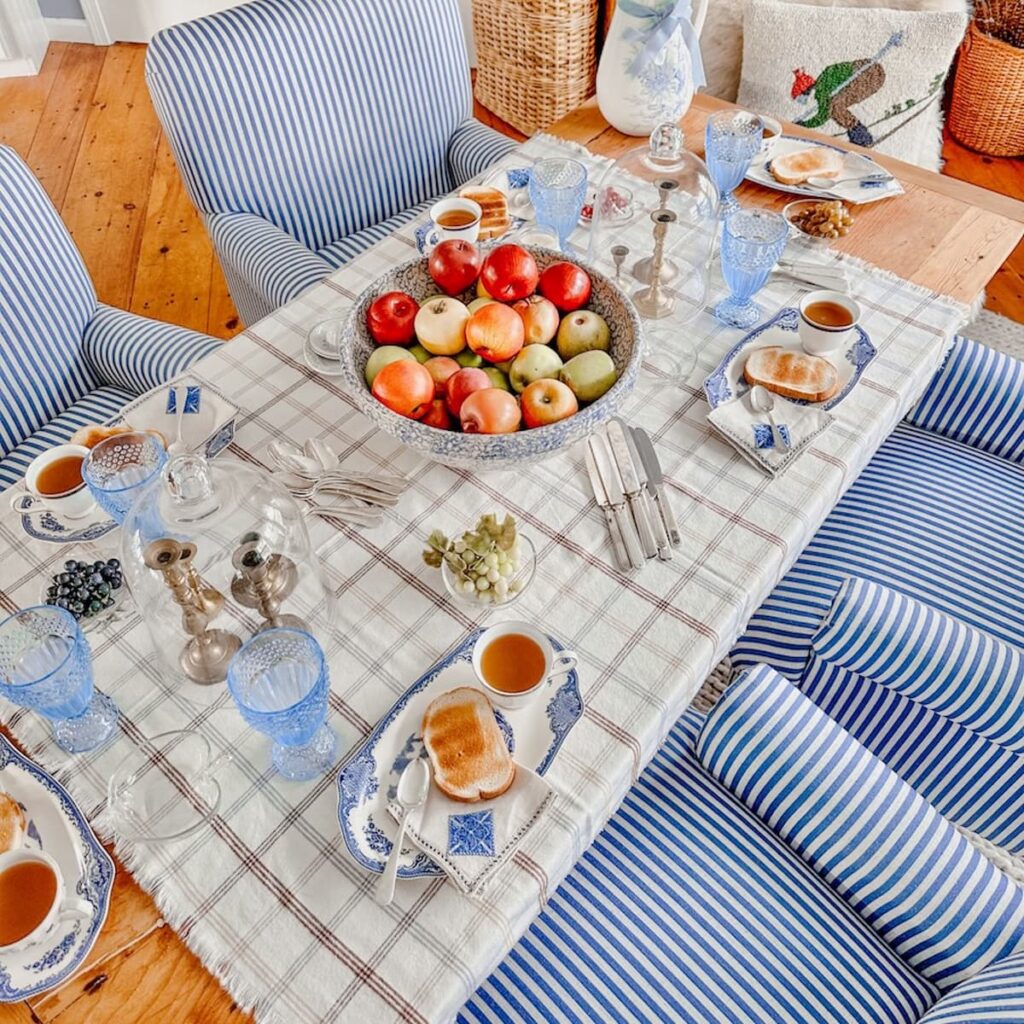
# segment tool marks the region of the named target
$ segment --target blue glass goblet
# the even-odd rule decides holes
[[[52,720],[54,738],[60,747],[71,754],[92,750],[107,740],[115,730],[118,714],[116,704],[108,697],[94,690],[90,649],[78,624],[69,612],[57,607],[44,605],[30,608],[12,615],[0,623],[0,694],[17,705],[37,711]]]
[[[537,161],[530,170],[529,195],[534,207],[538,226],[550,228],[558,236],[560,249],[567,254],[570,250],[568,236],[578,223],[586,195],[587,171],[583,164],[575,160],[562,158],[551,158]]]
[[[782,253],[789,236],[789,225],[781,214],[766,211],[741,209],[726,220],[723,230],[721,255],[723,276],[732,294],[715,305],[714,314],[721,322],[738,327],[750,327],[759,320],[762,310],[752,300],[752,296],[763,286]]]
[[[323,651],[315,639],[303,630],[283,627],[264,630],[250,638],[233,657],[228,670],[228,688],[243,718],[249,725],[273,739],[272,760],[280,774],[291,780],[312,779],[327,772],[333,765],[336,743],[335,733],[326,723],[329,687],[329,675]]]
[[[763,134],[763,123],[758,117],[743,111],[723,111],[710,116],[706,122],[705,141],[705,156],[707,166],[712,178],[720,193],[719,217],[723,219],[738,209],[739,205],[732,192],[743,179],[754,157],[761,149]]]
[[[83,464],[83,476],[94,498],[115,522],[121,524],[134,502],[145,486],[163,467],[167,459],[167,454],[162,444],[154,435],[140,432],[130,432],[109,437],[93,448]]]

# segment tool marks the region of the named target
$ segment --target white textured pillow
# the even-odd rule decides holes
[[[792,121],[831,137],[861,145],[931,169],[940,169],[942,86],[967,23],[963,14],[903,11],[888,9],[825,8],[766,0],[751,0],[745,14],[742,76],[738,99],[742,107]]]

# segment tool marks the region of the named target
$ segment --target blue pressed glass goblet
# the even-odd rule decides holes
[[[706,163],[711,176],[720,193],[719,217],[723,219],[738,209],[739,205],[732,192],[743,179],[754,157],[761,149],[763,134],[763,123],[758,117],[743,111],[724,111],[712,115],[707,119],[705,134],[705,153]]]
[[[17,705],[37,711],[52,720],[54,738],[60,747],[71,754],[92,750],[107,740],[116,728],[118,709],[110,698],[94,690],[90,648],[78,624],[67,610],[45,605],[30,608],[12,615],[0,623],[0,694]]]
[[[731,292],[730,296],[717,304],[714,310],[716,318],[729,325],[745,328],[757,322],[762,312],[759,306],[752,301],[752,296],[763,286],[782,253],[789,236],[789,225],[781,214],[766,211],[741,209],[726,220],[723,230],[721,255],[723,276]]]
[[[537,161],[530,171],[529,194],[535,210],[537,225],[552,229],[558,236],[560,249],[564,252],[570,252],[568,236],[578,223],[586,195],[587,171],[583,164],[574,160],[562,158],[551,158]]]
[[[154,435],[140,432],[130,432],[109,437],[93,448],[83,464],[83,476],[94,498],[115,522],[121,524],[135,500],[144,488],[163,467],[167,459],[167,454],[162,444]]]
[[[228,688],[243,718],[249,725],[273,739],[272,760],[278,771],[291,781],[312,779],[327,772],[333,765],[336,743],[335,733],[326,723],[329,688],[329,675],[323,651],[315,639],[303,630],[282,627],[264,630],[250,638],[233,657],[228,670]]]

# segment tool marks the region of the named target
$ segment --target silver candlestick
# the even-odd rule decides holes
[[[658,182],[659,200],[658,212],[667,210],[669,200],[672,194],[679,186],[679,181],[675,179],[663,179]],[[652,269],[654,262],[654,255],[640,259],[633,267],[633,276],[642,283],[648,284],[652,283]],[[663,256],[661,261],[660,282],[663,286],[669,284],[677,278],[680,272],[678,266],[669,258]]]
[[[654,239],[654,250],[651,259],[651,280],[649,286],[635,293],[633,297],[634,304],[641,315],[649,319],[661,319],[671,314],[676,306],[676,299],[664,290],[664,282],[662,276],[665,238],[669,225],[676,222],[677,216],[673,211],[666,209],[659,209],[651,212],[651,218],[654,223],[653,235]]]

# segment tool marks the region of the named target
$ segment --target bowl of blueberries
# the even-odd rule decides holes
[[[68,610],[85,631],[109,621],[123,604],[126,592],[120,561],[116,558],[90,562],[70,559],[65,562],[61,571],[53,576],[44,591],[42,602]]]

